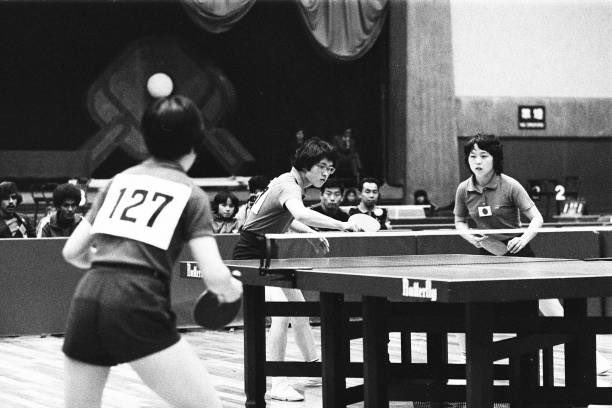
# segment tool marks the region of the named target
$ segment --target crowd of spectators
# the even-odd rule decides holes
[[[59,184],[53,191],[52,205],[47,213],[36,224],[28,214],[18,211],[23,199],[15,182],[5,181],[0,184],[0,238],[26,238],[69,237],[82,219],[84,208],[80,205],[83,193],[79,187],[72,183]],[[378,220],[383,230],[392,228],[386,209],[378,205],[381,198],[380,191],[380,183],[377,179],[368,177],[361,179],[357,187],[346,187],[342,180],[334,177],[329,179],[320,189],[320,201],[309,207],[316,211],[341,221],[347,221],[352,214],[366,214]],[[214,195],[211,205],[213,214],[213,233],[239,233],[255,201],[266,189],[270,179],[263,175],[257,175],[250,178],[248,183],[249,197],[245,202],[241,202],[235,194],[225,188]],[[414,204],[429,204],[435,211],[435,206],[428,200],[426,190],[417,190],[414,197]]]
[[[352,214],[366,214],[378,220],[382,229],[391,229],[386,209],[379,206],[381,184],[376,178],[362,177],[362,164],[351,129],[347,128],[331,138],[337,154],[335,166],[336,174],[320,188],[320,202],[311,206],[311,209],[345,222]],[[5,181],[0,184],[0,238],[21,238],[68,237],[80,222],[86,209],[81,206],[83,192],[78,186],[71,182],[58,185],[53,192],[52,205],[48,207],[47,213],[37,222],[24,211],[18,211],[23,199],[15,182]],[[211,203],[213,218],[213,233],[239,233],[256,199],[267,189],[270,179],[262,174],[251,177],[248,184],[249,196],[245,202],[241,202],[235,194],[228,190],[222,190],[215,194]],[[429,204],[433,212],[436,208],[429,200],[424,190],[417,190],[414,197],[415,204]],[[294,144],[299,147],[307,139],[302,128],[295,133]]]

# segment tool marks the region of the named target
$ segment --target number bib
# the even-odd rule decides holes
[[[177,224],[191,194],[191,187],[186,185],[159,178],[146,175],[120,174],[114,178],[92,225],[91,233],[102,233],[136,240],[164,250],[168,249],[169,244]]]

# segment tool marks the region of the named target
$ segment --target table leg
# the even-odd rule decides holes
[[[493,305],[484,303],[468,303],[466,306],[466,380],[467,390],[466,394],[467,408],[493,408],[493,365],[490,352],[493,342],[493,334],[491,329],[494,316]]]
[[[364,408],[377,408],[388,407],[389,403],[387,389],[387,368],[389,359],[388,352],[388,333],[384,316],[386,315],[385,311],[386,299],[377,297],[372,297],[364,296],[362,300],[363,314],[363,326],[364,330],[363,337],[364,384]]]
[[[336,408],[346,406],[345,400],[346,386],[346,371],[345,369],[350,357],[346,331],[347,317],[344,306],[344,296],[341,294],[321,292],[320,296],[321,316],[321,352],[322,360],[322,404],[324,408]]]
[[[509,358],[510,366],[510,403],[512,408],[522,408],[527,406],[528,402],[527,398],[530,392],[537,388],[540,382],[539,377],[539,352],[535,351],[519,355],[514,355]],[[538,301],[526,301],[512,304],[512,315],[528,318],[538,316]],[[552,348],[548,348],[544,350],[544,371],[545,377],[548,371],[546,367],[547,362],[546,358],[548,350],[552,352]],[[520,337],[526,335],[523,331],[518,330],[516,334]],[[550,367],[552,367],[552,360],[550,360]]]
[[[244,339],[244,372],[245,390],[246,398],[245,407],[250,408],[262,408],[266,406],[265,399],[266,383],[265,366],[266,362],[265,323],[265,287],[261,286],[256,286],[244,285],[243,290]]]
[[[566,386],[577,387],[584,389],[585,394],[596,387],[596,335],[587,332],[587,334],[576,336],[574,340],[565,344],[565,366]],[[585,317],[587,314],[587,303],[586,299],[564,299],[564,315],[567,317]],[[575,407],[586,407],[588,404],[582,404]]]

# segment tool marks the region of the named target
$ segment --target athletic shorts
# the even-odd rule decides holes
[[[176,328],[176,317],[170,308],[169,283],[161,274],[149,269],[123,265],[109,266],[95,265],[80,281],[72,300],[67,320],[67,326],[62,350],[70,358],[93,365],[110,366],[132,361],[152,354],[167,348],[178,342],[180,337]]]

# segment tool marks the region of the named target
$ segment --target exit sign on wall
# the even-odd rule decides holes
[[[545,107],[537,105],[519,105],[518,110],[518,125],[519,129],[528,130],[538,130],[545,129]]]

